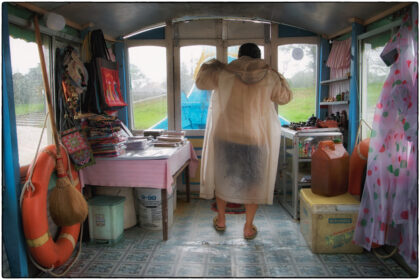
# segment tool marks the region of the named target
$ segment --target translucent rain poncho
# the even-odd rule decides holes
[[[407,15],[404,19],[399,31],[386,45],[381,56],[388,65],[392,64],[389,75],[384,85],[376,106],[370,143],[367,166],[367,175],[359,212],[358,221],[354,236],[355,243],[370,251],[373,242],[380,245],[386,244],[398,247],[400,254],[413,270],[417,271],[418,259],[418,162],[418,54],[418,38],[417,15],[413,15],[412,23]]]
[[[209,108],[202,155],[200,197],[210,199],[215,195],[224,200],[235,203],[272,204],[277,168],[280,143],[280,124],[273,102],[280,104],[286,104],[291,100],[292,94],[286,81],[280,74],[270,68],[263,60],[243,56],[227,65],[215,60],[204,63],[197,75],[196,84],[199,89],[214,90],[211,99]]]

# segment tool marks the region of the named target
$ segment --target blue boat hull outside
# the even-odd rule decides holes
[[[211,91],[207,90],[201,90],[197,88],[195,84],[194,84],[188,96],[185,92],[181,92],[181,121],[183,130],[190,130],[205,129],[206,125],[207,115],[209,103],[211,95]],[[167,117],[151,128],[154,129],[168,129],[168,122]],[[281,125],[290,124],[290,122],[283,117],[279,116],[279,118]],[[229,56],[228,61],[229,63],[236,58]]]

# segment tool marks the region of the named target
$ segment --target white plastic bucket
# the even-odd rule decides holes
[[[162,230],[162,208],[161,193],[161,189],[147,188],[136,188],[136,200],[138,207],[139,225],[143,228],[153,230]],[[173,221],[173,193],[167,197],[168,211],[168,227],[172,225]]]

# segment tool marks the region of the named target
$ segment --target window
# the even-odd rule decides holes
[[[238,58],[239,47],[241,46],[237,45],[236,46],[232,46],[228,47],[228,63],[229,63],[233,60]],[[264,59],[264,46],[259,45],[258,47],[260,48],[261,54],[261,58]]]
[[[391,38],[391,32],[390,30],[362,40],[362,60],[361,83],[361,116],[368,124],[372,126],[375,108],[384,83],[389,73],[389,69],[381,59],[380,55],[389,39]],[[370,137],[369,129],[365,126],[363,126],[362,134],[362,138]]]
[[[216,58],[216,47],[204,45],[197,45],[193,46],[189,46],[181,47],[180,52],[180,64],[181,72],[180,70],[181,93],[181,121],[182,129],[191,130],[205,129],[206,126],[207,114],[211,93],[211,91],[198,89],[195,84],[195,78],[202,63],[209,60]]]
[[[134,129],[142,130],[151,128],[168,129],[167,108],[166,48],[157,46],[139,46],[137,47],[132,47],[128,49],[129,55],[129,64],[130,86],[132,109],[132,116]]]
[[[20,39],[10,37],[10,46],[12,70],[12,74],[17,130],[19,161],[20,166],[30,164],[34,158],[46,113],[46,106],[45,91],[43,81],[37,44]],[[49,51],[48,47],[44,46],[44,54],[47,66],[49,64]],[[39,148],[41,148],[47,145],[47,134],[45,131]]]
[[[293,100],[289,103],[285,105],[279,105],[278,110],[281,123],[306,121],[312,114],[315,114],[316,107],[316,85],[317,63],[317,44],[288,44],[284,45],[278,46],[278,71],[286,78],[293,93]]]

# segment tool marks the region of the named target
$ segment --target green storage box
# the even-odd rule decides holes
[[[124,224],[124,205],[125,197],[115,196],[96,196],[88,201],[89,209],[89,228],[90,240],[95,243],[114,244],[123,238]]]

